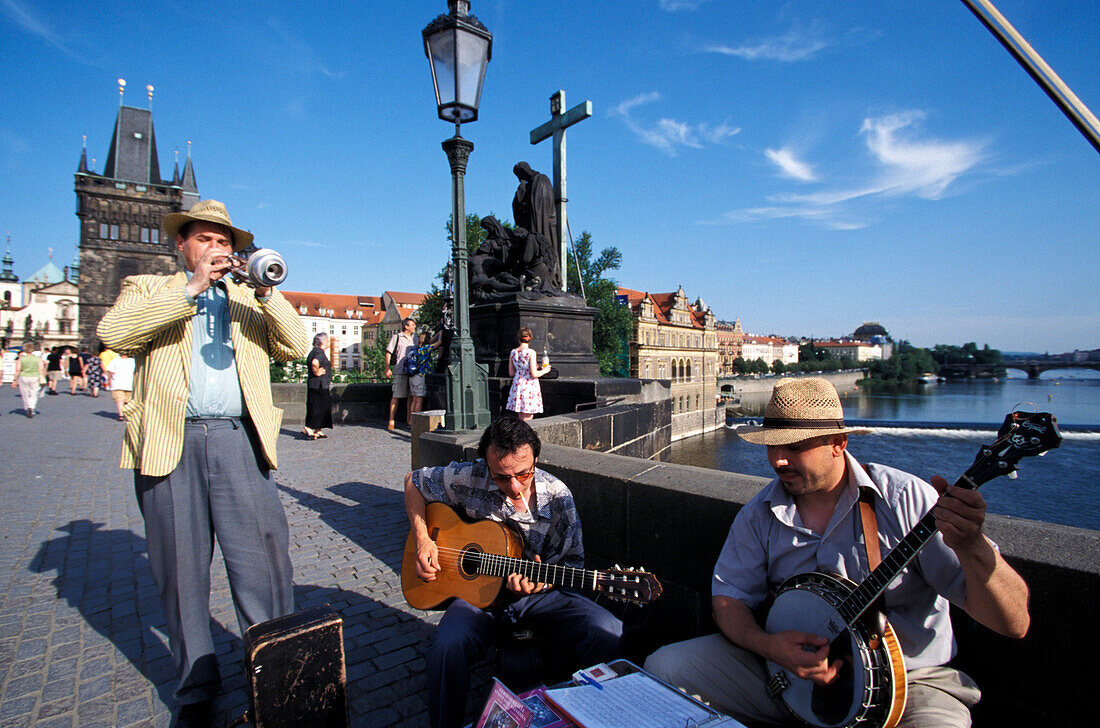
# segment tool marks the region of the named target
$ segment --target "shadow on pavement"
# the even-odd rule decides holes
[[[345,482],[330,486],[326,490],[344,500],[336,500],[278,483],[278,488],[294,498],[303,506],[316,512],[324,523],[345,536],[398,574],[408,529],[402,492],[361,482]]]
[[[79,611],[89,625],[111,642],[156,689],[159,698],[169,709],[176,705],[172,695],[175,686],[176,672],[164,635],[164,622],[155,585],[145,555],[145,540],[127,529],[102,530],[103,524],[79,518],[57,528],[67,534],[42,543],[29,568],[36,573],[57,572],[52,582],[58,597]],[[213,622],[215,643],[224,641],[229,633]]]

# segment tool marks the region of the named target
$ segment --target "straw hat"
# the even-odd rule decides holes
[[[251,233],[234,227],[224,204],[215,200],[203,200],[194,204],[189,211],[168,214],[163,220],[162,227],[169,241],[174,241],[181,227],[191,221],[202,221],[214,223],[224,226],[231,231],[234,252],[240,252],[251,245],[254,237]]]
[[[838,394],[831,383],[821,378],[785,378],[776,384],[766,408],[763,425],[746,425],[734,429],[735,433],[742,439],[750,443],[768,445],[786,445],[821,436],[840,434],[868,434],[871,430],[846,428],[843,417],[843,411]]]

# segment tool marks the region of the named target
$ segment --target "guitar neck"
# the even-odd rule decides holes
[[[559,586],[596,590],[600,572],[557,564],[550,564],[482,552],[477,555],[477,574],[502,577],[517,573],[535,583],[543,583]]]

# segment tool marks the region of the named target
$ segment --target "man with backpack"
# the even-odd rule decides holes
[[[387,429],[392,432],[395,426],[394,419],[398,400],[406,397],[410,397],[407,415],[407,424],[411,425],[411,416],[414,404],[420,405],[426,393],[423,377],[417,377],[418,381],[410,381],[410,375],[406,370],[408,354],[416,352],[415,321],[411,318],[406,318],[402,323],[402,331],[393,334],[386,348],[386,377],[392,377],[393,381]]]

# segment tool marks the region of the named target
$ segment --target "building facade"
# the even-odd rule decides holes
[[[856,362],[875,360],[880,360],[884,358],[882,345],[865,341],[847,340],[819,340],[812,342],[814,346],[829,352],[830,356],[836,359],[847,357]]]
[[[630,376],[642,379],[670,379],[673,414],[714,409],[717,395],[718,349],[715,316],[701,299],[691,304],[681,286],[676,292],[652,294],[625,288],[618,288],[619,296],[624,297],[635,319],[630,342]]]
[[[761,358],[769,367],[776,361],[780,361],[784,364],[795,364],[799,361],[798,350],[798,344],[778,337],[750,335],[745,334],[743,338],[742,357],[747,363]]]
[[[171,179],[165,180],[161,176],[151,110],[125,106],[120,103],[107,157],[101,174],[89,167],[86,147],[82,152],[75,178],[76,214],[79,219],[79,296],[81,307],[79,338],[82,344],[91,346],[96,339],[95,332],[101,318],[117,299],[122,279],[138,273],[169,274],[182,269],[174,240],[164,240],[160,225],[165,215],[189,209],[199,198],[189,151],[182,174],[177,163]]]
[[[733,324],[723,321],[717,321],[715,327],[718,350],[718,377],[732,376],[736,373],[733,368],[733,360],[742,357],[744,334],[738,317]]]
[[[318,333],[327,333],[330,337],[330,359],[337,369],[362,369],[362,350],[364,338],[368,330],[377,330],[384,314],[381,297],[282,291],[283,295],[297,310],[303,322],[307,335],[311,338]]]

